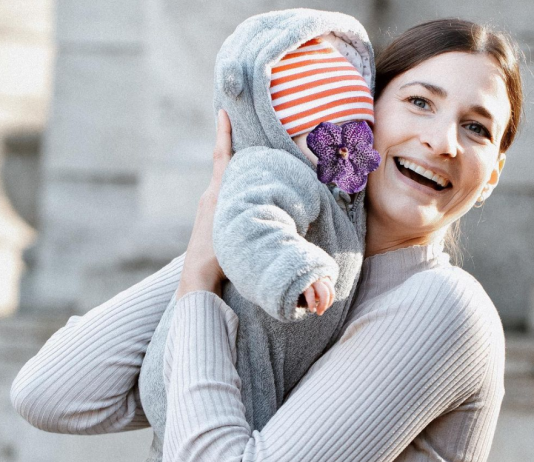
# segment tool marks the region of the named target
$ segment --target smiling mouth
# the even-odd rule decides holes
[[[431,188],[438,192],[452,187],[452,183],[448,180],[437,174],[401,157],[395,157],[394,160],[397,167],[401,174],[420,184]]]

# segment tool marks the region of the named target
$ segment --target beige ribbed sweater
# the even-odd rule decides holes
[[[237,317],[214,293],[192,292],[178,302],[167,347],[165,378],[168,391],[169,408],[164,447],[164,461],[231,461],[486,461],[503,395],[504,337],[497,311],[479,284],[463,270],[450,266],[437,246],[407,248],[365,259],[357,297],[341,339],[315,363],[278,412],[260,432],[250,433],[240,396],[239,380],[234,367]],[[75,318],[59,331],[21,371],[12,388],[12,400],[19,412],[33,424],[50,431],[89,434],[137,428],[147,424],[138,400],[137,376],[144,352],[160,315],[173,292],[182,262],[177,259],[166,269],[81,318]]]

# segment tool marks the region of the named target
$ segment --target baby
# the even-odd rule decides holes
[[[225,41],[217,57],[215,69],[215,110],[224,109],[231,119],[234,156],[224,174],[214,224],[214,248],[222,268],[230,281],[223,287],[223,299],[238,315],[236,367],[241,379],[241,393],[248,422],[253,429],[261,430],[305,372],[339,336],[349,309],[361,268],[365,235],[365,216],[362,190],[369,172],[378,166],[378,155],[372,148],[372,135],[365,121],[373,122],[372,90],[374,75],[373,53],[365,31],[355,18],[343,14],[303,9],[296,9],[259,15],[248,19]],[[168,365],[163,365],[164,349],[175,303],[172,299],[149,345],[139,378],[141,401],[154,431],[151,460],[160,460],[165,426],[166,400],[163,376],[169,377]],[[321,316],[314,313],[316,299],[331,307]]]
[[[352,63],[362,64],[361,58],[355,49],[330,33],[306,42],[297,49],[288,53],[272,67],[270,89],[273,107],[277,117],[302,152],[316,167],[319,180],[347,194],[357,193],[365,187],[368,174],[379,166],[380,156],[372,148],[372,133],[365,122],[345,126],[345,132],[332,124],[358,120],[373,122],[373,102],[369,87],[359,72]],[[307,288],[299,301],[299,305],[306,304],[309,310],[320,315],[332,304],[336,292],[328,276],[314,282]],[[343,139],[343,133],[352,135],[350,140]],[[326,308],[315,310],[316,305]]]

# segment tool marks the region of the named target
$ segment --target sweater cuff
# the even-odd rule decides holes
[[[233,363],[235,364],[236,358],[236,344],[237,330],[239,322],[237,315],[219,296],[212,292],[203,290],[189,292],[178,300],[174,314],[178,329],[189,330],[189,334],[192,334],[193,329],[202,327],[204,323],[196,321],[197,319],[210,320],[211,328],[213,328],[215,324],[219,330],[225,331],[228,338],[228,345],[231,351]],[[197,332],[197,335],[202,335],[202,338],[210,338],[205,336],[208,332]]]

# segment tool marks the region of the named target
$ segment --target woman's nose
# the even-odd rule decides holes
[[[459,149],[458,128],[456,121],[434,121],[435,123],[430,124],[421,134],[421,142],[427,146],[435,155],[446,155],[450,157],[456,157]]]

